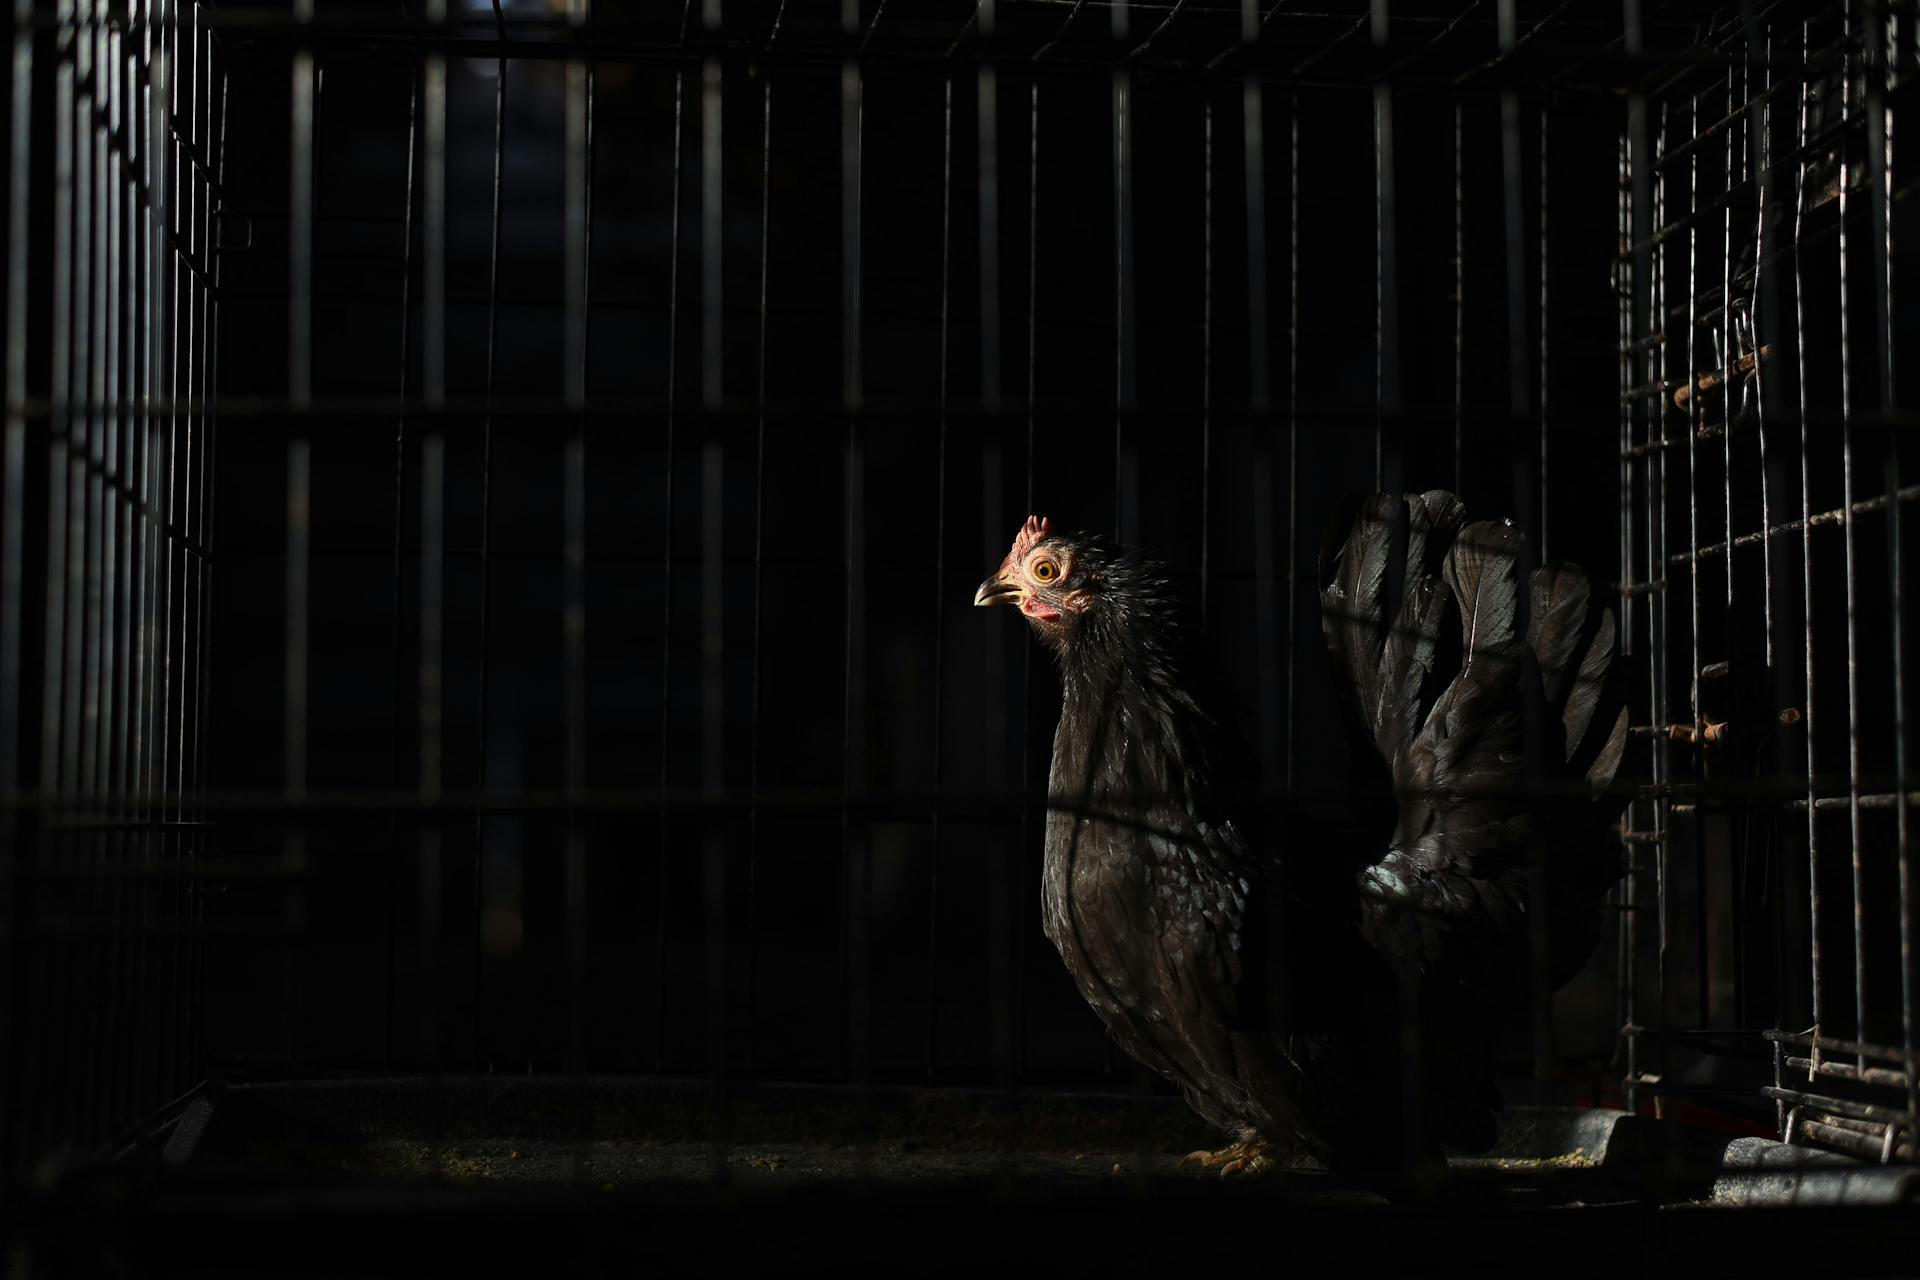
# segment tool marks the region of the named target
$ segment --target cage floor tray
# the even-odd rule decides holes
[[[1915,1175],[1738,1139],[1714,1138],[1616,1112],[1512,1107],[1495,1151],[1453,1161],[1446,1185],[1426,1202],[1397,1205],[1310,1168],[1229,1181],[1180,1160],[1214,1136],[1172,1098],[1105,1094],[738,1086],[718,1100],[709,1084],[586,1077],[450,1077],[253,1083],[201,1095],[112,1164],[60,1178],[24,1218],[29,1257],[150,1270],[313,1268],[339,1274],[403,1273],[384,1242],[490,1267],[522,1254],[539,1266],[571,1258],[574,1270],[618,1270],[634,1259],[765,1258],[800,1248],[810,1260],[879,1263],[933,1254],[941,1264],[1016,1256],[1066,1267],[1168,1258],[1260,1258],[1281,1232],[1292,1257],[1374,1258],[1419,1273],[1422,1259],[1509,1250],[1662,1248],[1669,1257],[1722,1258],[1755,1242],[1749,1223],[1786,1211],[1796,1232],[1838,1213],[1855,1241],[1899,1243],[1914,1227]]]

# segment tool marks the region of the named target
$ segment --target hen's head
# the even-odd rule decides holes
[[[1045,518],[1029,516],[997,572],[981,584],[975,596],[974,605],[1009,604],[1017,606],[1043,640],[1064,652],[1081,616],[1096,602],[1101,584],[1100,567],[1106,559],[1103,548],[1090,539],[1055,533]]]

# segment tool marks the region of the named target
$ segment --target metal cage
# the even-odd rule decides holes
[[[1617,1105],[1891,1162],[1920,1160],[1903,568],[1911,559],[1900,353],[1914,351],[1912,211],[1894,138],[1920,55],[1911,5],[1448,5],[976,1],[649,5],[17,2],[13,15],[0,666],[0,1031],[10,1178],[171,1125],[212,1085],[295,1079],[498,1074],[909,1085],[1152,1089],[1108,1048],[1040,937],[1034,893],[1053,694],[1026,637],[973,625],[964,596],[1036,505],[1190,565],[1277,800],[1338,806],[1346,777],[1322,670],[1313,549],[1342,491],[1447,487],[1526,530],[1532,558],[1573,554],[1616,583],[1645,751],[1602,952],[1501,1055],[1522,1097]]]

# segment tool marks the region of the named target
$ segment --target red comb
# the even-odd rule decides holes
[[[1027,554],[1037,543],[1050,535],[1051,527],[1047,518],[1030,515],[1016,537],[1009,558],[1017,563],[1023,560]]]

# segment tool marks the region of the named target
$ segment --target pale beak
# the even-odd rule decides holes
[[[995,575],[982,583],[977,592],[973,602],[975,606],[1018,603],[1024,593],[1019,585],[999,575]]]

